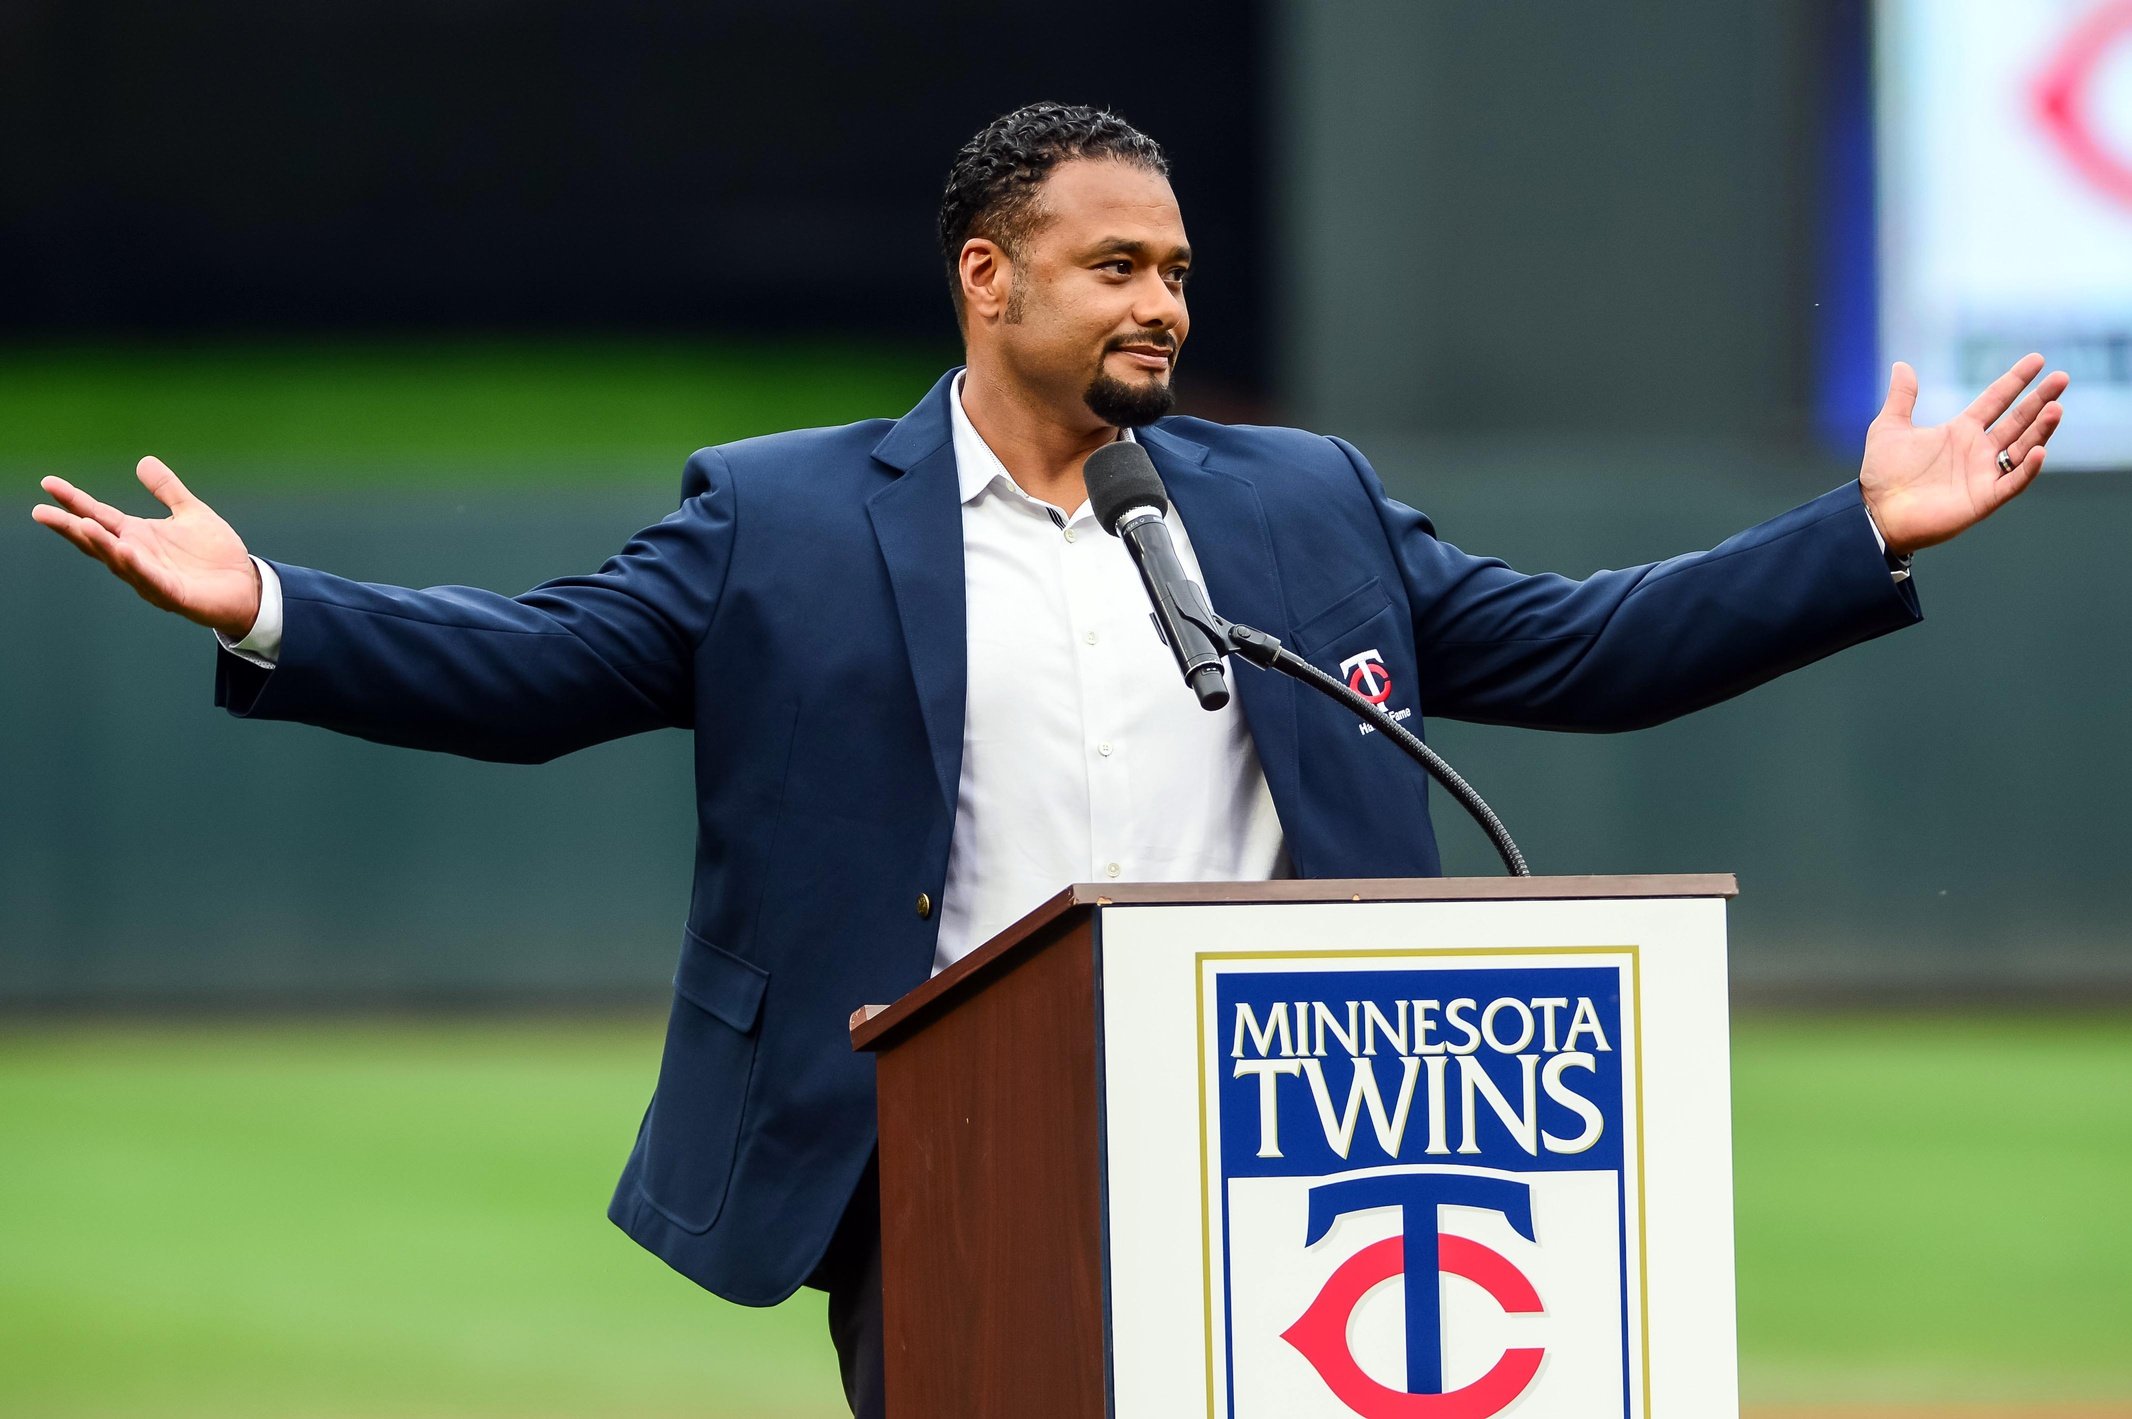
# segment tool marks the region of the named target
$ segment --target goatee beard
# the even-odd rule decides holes
[[[1139,428],[1155,422],[1168,414],[1174,402],[1174,391],[1170,381],[1129,383],[1099,371],[1084,392],[1084,401],[1089,409],[1107,424],[1122,428]]]

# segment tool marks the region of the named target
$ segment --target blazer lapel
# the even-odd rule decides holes
[[[901,474],[868,501],[868,512],[890,580],[942,798],[951,811],[957,802],[967,689],[967,622],[960,491],[947,406],[956,372],[952,371],[874,447],[873,456]],[[1216,612],[1285,639],[1290,630],[1269,528],[1256,488],[1246,479],[1208,466],[1206,447],[1153,427],[1137,431],[1162,477],[1194,549]],[[1299,801],[1296,688],[1292,680],[1231,661],[1231,676],[1274,801],[1286,821]]]
[[[1268,523],[1257,490],[1249,480],[1207,465],[1207,448],[1156,427],[1136,431],[1162,478],[1204,575],[1209,599],[1217,614],[1286,640],[1290,627]],[[1300,821],[1291,811],[1300,807],[1296,684],[1286,677],[1230,659],[1230,679],[1239,698],[1277,811],[1286,823]],[[1292,861],[1298,852],[1291,831],[1289,848]]]
[[[922,716],[945,806],[952,812],[957,802],[966,699],[967,631],[960,491],[947,407],[956,371],[950,371],[912,412],[894,426],[872,452],[901,475],[869,499],[867,509],[891,583]]]

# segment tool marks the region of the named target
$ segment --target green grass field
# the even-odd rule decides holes
[[[937,348],[873,347],[850,340],[455,339],[217,342],[112,345],[0,345],[0,462],[29,474],[109,468],[122,479],[142,454],[154,453],[204,485],[383,487],[488,481],[515,485],[656,478],[662,488],[678,476],[681,458],[696,447],[774,431],[904,413],[959,356],[950,339]]]
[[[798,1416],[842,1413],[818,1296],[759,1313],[717,1303],[634,1248],[601,1214],[657,1064],[658,1020],[589,1022],[300,1022],[236,1026],[8,1028],[0,1046],[0,1415],[73,1416]],[[1746,1396],[1759,1401],[2132,1400],[2132,1232],[2123,1208],[2132,1167],[2132,1017],[1900,1018],[1842,1015],[1821,1022],[1752,1016],[1738,1027],[1735,1068],[1741,1335]]]

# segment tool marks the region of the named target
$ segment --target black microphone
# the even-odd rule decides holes
[[[1145,449],[1139,443],[1122,438],[1093,452],[1086,461],[1084,476],[1090,508],[1104,530],[1124,542],[1135,563],[1152,602],[1157,627],[1174,654],[1186,682],[1205,710],[1221,710],[1229,701],[1222,654],[1207,629],[1217,623],[1202,591],[1183,571],[1163,520],[1169,506],[1164,486]]]

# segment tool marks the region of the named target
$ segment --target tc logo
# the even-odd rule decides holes
[[[2120,130],[2113,141],[2103,128],[2112,109],[2121,117],[2127,110],[2095,92],[2106,81],[2103,76],[2113,71],[2122,78],[2129,55],[2109,56],[2113,47],[2132,46],[2132,0],[2112,0],[2100,5],[2072,27],[2062,47],[2035,84],[2034,99],[2037,114],[2045,128],[2077,170],[2096,188],[2122,202],[2132,205],[2132,135]]]
[[[1340,662],[1340,670],[1346,674],[1348,687],[1373,704],[1382,705],[1392,693],[1392,681],[1377,648],[1371,648]]]
[[[1508,1349],[1478,1381],[1444,1392],[1440,1278],[1445,1272],[1475,1282],[1509,1314],[1539,1313],[1544,1309],[1528,1278],[1499,1253],[1477,1242],[1439,1232],[1438,1210],[1446,1205],[1498,1211],[1527,1241],[1535,1240],[1528,1185],[1506,1179],[1456,1174],[1402,1174],[1333,1181],[1310,1190],[1306,1246],[1321,1240],[1339,1215],[1397,1206],[1403,1234],[1365,1247],[1336,1270],[1305,1312],[1282,1336],[1304,1356],[1339,1400],[1365,1419],[1489,1419],[1524,1394],[1538,1372],[1546,1351],[1541,1347]],[[1367,1375],[1356,1360],[1346,1338],[1352,1313],[1365,1294],[1382,1282],[1404,1275],[1406,1389],[1392,1389]]]

